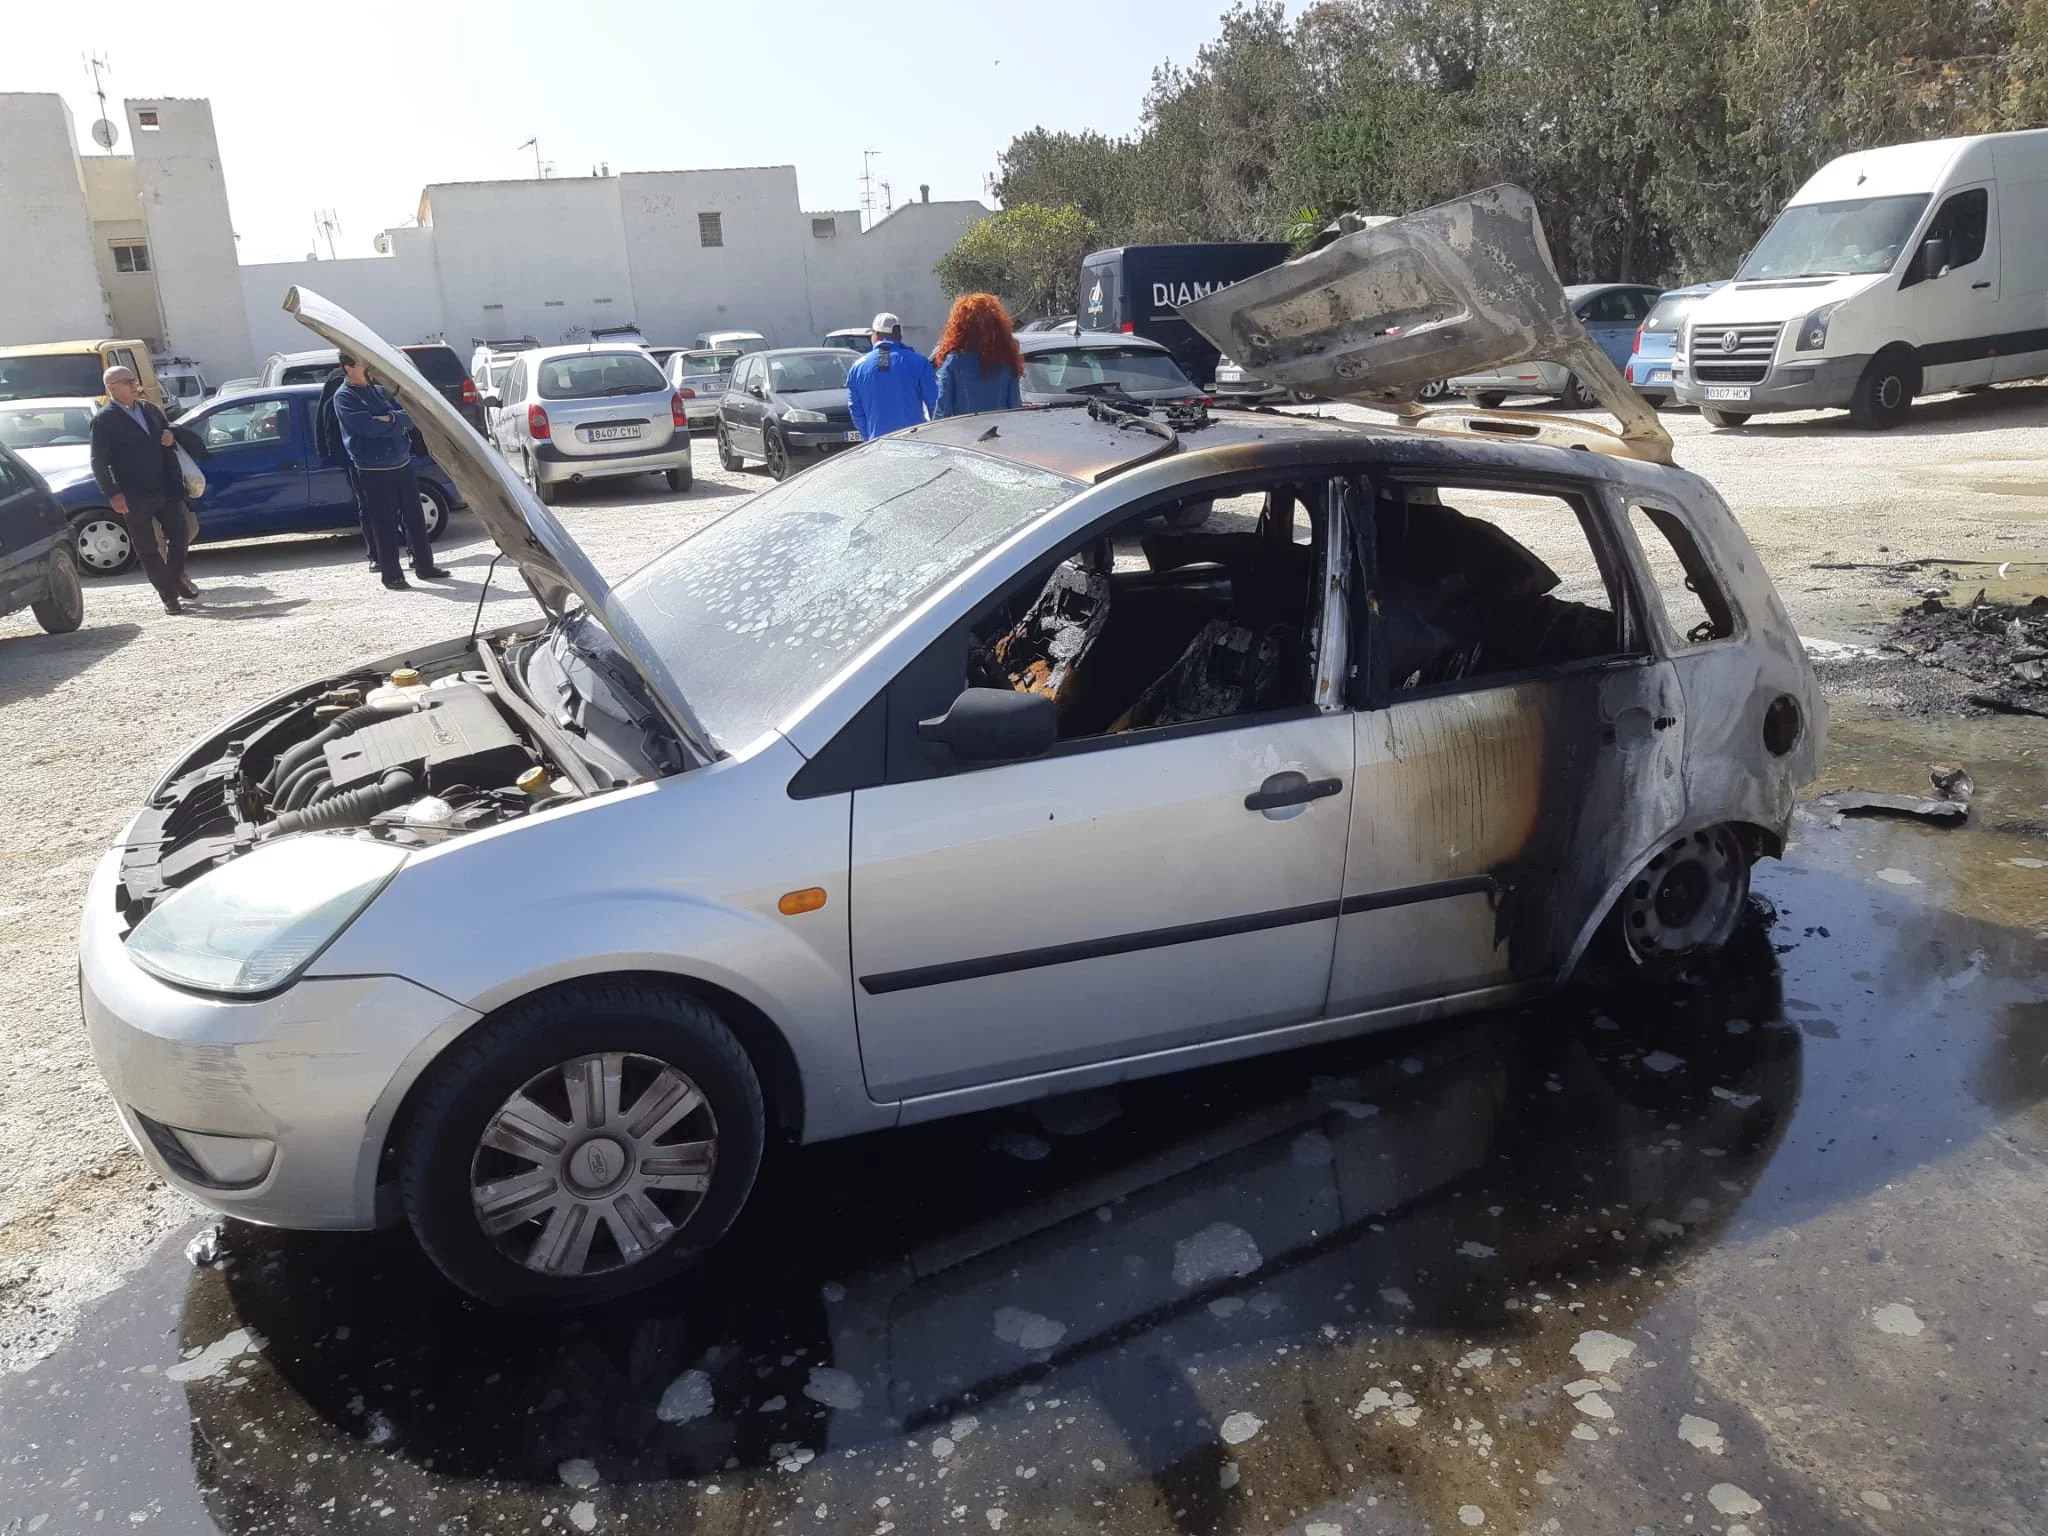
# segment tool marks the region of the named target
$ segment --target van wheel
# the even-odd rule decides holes
[[[1863,430],[1885,430],[1899,425],[1907,419],[1920,383],[1919,368],[1906,348],[1892,348],[1880,353],[1865,370],[1852,396],[1849,409],[1852,423]]]
[[[1717,429],[1741,427],[1750,420],[1751,413],[1726,410],[1712,406],[1702,405],[1699,409],[1702,420],[1709,426]]]
[[[455,1285],[492,1304],[567,1307],[609,1300],[660,1283],[686,1266],[728,1230],[750,1194],[763,1152],[766,1118],[758,1079],[744,1049],[714,1010],[687,994],[632,981],[591,981],[538,994],[478,1026],[434,1064],[400,1148],[400,1183],[405,1213],[426,1253]]]
[[[62,634],[76,631],[82,622],[84,607],[84,595],[74,550],[67,544],[58,546],[51,559],[48,594],[44,599],[31,605],[34,617],[47,634]]]
[[[1602,936],[1606,970],[1662,977],[1724,947],[1736,931],[1746,906],[1750,887],[1750,852],[1738,831],[1724,824],[1675,837],[1651,855],[1617,899]]]

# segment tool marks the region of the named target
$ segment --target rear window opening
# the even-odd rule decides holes
[[[401,348],[425,379],[436,385],[444,387],[458,387],[470,376],[459,356],[450,346],[436,344],[412,346]]]
[[[734,352],[712,353],[696,353],[686,352],[682,354],[681,372],[684,377],[708,377],[729,373],[742,354]]]
[[[1374,691],[1379,696],[1466,683],[1544,668],[1592,662],[1630,653],[1610,577],[1593,540],[1586,506],[1556,494],[1438,483],[1393,482],[1380,487],[1376,495],[1370,568],[1364,578],[1370,624],[1364,647]]]
[[[663,374],[643,352],[617,352],[574,354],[541,360],[535,364],[540,399],[574,399],[657,392],[667,388]]]
[[[1630,508],[1630,522],[1674,636],[1687,644],[1702,644],[1732,637],[1737,630],[1733,611],[1690,530],[1674,513],[1637,503]]]
[[[974,628],[965,683],[1039,693],[1056,701],[1060,741],[1115,737],[1146,730],[1307,707],[1314,693],[1320,562],[1330,481],[1319,477],[1223,498],[1192,498],[1135,518],[1072,549],[1045,580],[1012,595]]]

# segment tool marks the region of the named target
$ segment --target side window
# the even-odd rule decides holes
[[[1129,736],[1167,727],[1311,706],[1319,646],[1319,571],[1329,483],[1323,476],[1298,475],[1226,497],[1193,496],[1095,535],[1067,553],[1046,578],[1013,591],[975,624],[968,651],[965,685],[1033,691],[1055,699],[1061,742]]]
[[[1630,290],[1621,294],[1623,311],[1622,319],[1630,323],[1638,323],[1645,319],[1656,301],[1656,296],[1642,291]]]
[[[1948,245],[1947,266],[1951,270],[1970,265],[1982,256],[1987,235],[1989,200],[1988,189],[1974,188],[1955,193],[1945,199],[1929,227],[1927,239],[1944,238]]]
[[[203,430],[203,440],[210,451],[248,447],[271,446],[289,438],[289,401],[271,399],[246,402],[219,409],[206,419]]]
[[[1374,696],[1380,697],[1610,659],[1630,652],[1610,570],[1593,536],[1592,502],[1584,497],[1448,481],[1402,480],[1381,485],[1374,502],[1371,600],[1357,611],[1372,615],[1364,648]]]
[[[16,466],[12,459],[0,454],[0,498],[10,498],[28,489],[30,484],[27,478]]]
[[[1675,638],[1684,643],[1699,644],[1732,637],[1736,628],[1733,611],[1689,529],[1678,517],[1662,509],[1635,503],[1630,509],[1630,522]]]

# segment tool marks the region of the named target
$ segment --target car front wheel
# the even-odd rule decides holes
[[[455,1285],[488,1303],[579,1307],[654,1286],[678,1272],[727,1230],[750,1194],[764,1148],[765,1114],[758,1079],[743,1048],[715,1011],[686,993],[637,982],[587,982],[537,995],[479,1026],[435,1064],[401,1145],[400,1176],[405,1212],[424,1250]]]
[[[1562,399],[1567,408],[1575,410],[1584,410],[1594,408],[1598,403],[1597,398],[1583,381],[1573,375],[1568,377],[1566,388]]]
[[[767,471],[775,481],[785,480],[791,472],[790,454],[786,444],[777,428],[770,424],[764,428],[764,453]]]
[[[80,568],[86,573],[95,576],[113,576],[127,569],[134,561],[132,541],[125,521],[110,510],[99,510],[80,517],[74,524]]]

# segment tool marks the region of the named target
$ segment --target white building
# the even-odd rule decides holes
[[[205,100],[131,100],[124,105],[130,155],[80,155],[72,114],[56,94],[0,94],[0,320],[0,344],[106,337],[141,338],[154,350],[182,353],[199,361],[215,379],[246,370],[252,356],[223,175],[209,105]]]
[[[128,336],[199,361],[213,383],[252,373],[270,351],[306,350],[319,342],[280,309],[287,290],[301,284],[348,308],[396,343],[446,338],[467,358],[473,338],[532,336],[545,343],[578,338],[599,326],[635,323],[653,343],[685,344],[709,329],[756,329],[778,345],[815,344],[828,330],[863,325],[884,308],[904,319],[906,340],[930,348],[949,309],[932,268],[987,208],[978,201],[914,202],[863,230],[856,211],[805,212],[791,165],[429,185],[421,195],[415,224],[384,231],[371,258],[238,265],[210,105],[205,100],[129,100],[125,105],[127,155],[80,154],[75,122],[58,95],[0,93],[0,344]]]
[[[432,185],[420,197],[417,225],[387,230],[377,240],[383,256],[244,266],[249,331],[259,353],[304,347],[305,334],[279,306],[290,287],[303,284],[350,309],[395,341],[447,338],[466,356],[474,339],[531,336],[545,343],[579,339],[600,326],[634,323],[653,343],[686,344],[701,332],[722,329],[758,330],[777,345],[812,345],[831,329],[863,325],[884,308],[903,318],[907,340],[930,347],[943,327],[948,305],[933,273],[935,263],[988,208],[977,201],[909,203],[863,232],[855,210],[804,211],[793,166],[773,166]]]

